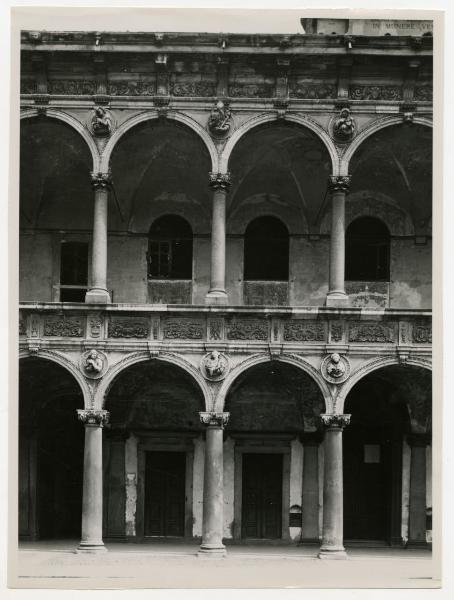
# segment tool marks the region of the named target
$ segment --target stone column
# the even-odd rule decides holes
[[[318,469],[318,453],[320,440],[318,434],[306,434],[303,439],[303,473],[302,496],[302,532],[301,541],[307,543],[318,543],[319,539],[319,492]]]
[[[82,534],[78,552],[97,552],[106,550],[102,538],[103,512],[103,479],[102,456],[102,429],[109,419],[109,413],[104,410],[77,410],[79,419],[85,426],[84,470],[83,479],[82,524]]]
[[[426,448],[429,442],[429,436],[425,434],[413,434],[408,437],[408,442],[411,448],[410,477],[409,512],[409,521],[408,540],[407,547],[427,547],[426,534]]]
[[[86,303],[110,303],[110,298],[107,288],[107,254],[108,200],[109,190],[111,186],[111,178],[109,173],[92,173],[91,178],[94,191],[94,207],[93,228],[92,251],[91,276],[91,286],[86,295],[85,299]]]
[[[205,451],[204,477],[203,508],[202,542],[200,547],[199,554],[210,556],[223,556],[225,552],[225,547],[222,542],[223,534],[223,427],[228,423],[229,413],[201,412],[200,417],[203,424],[207,425]]]
[[[350,423],[350,415],[332,415],[324,414],[320,417],[325,428],[324,451],[324,479],[323,502],[323,528],[322,543],[318,557],[322,559],[343,559],[347,557],[343,543],[343,475],[342,452],[342,429]]]
[[[212,211],[211,254],[210,289],[206,297],[206,304],[227,304],[228,300],[225,288],[226,241],[226,198],[230,184],[230,173],[210,173],[210,186],[213,190]]]
[[[329,191],[332,197],[329,269],[329,288],[326,300],[326,306],[344,306],[348,304],[348,297],[345,291],[345,198],[349,188],[351,176],[330,176],[329,181]]]

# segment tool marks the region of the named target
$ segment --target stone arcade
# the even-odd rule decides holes
[[[350,544],[427,545],[431,540],[431,376],[432,40],[427,22],[422,30],[322,19],[305,21],[306,33],[295,35],[228,35],[173,33],[22,32],[21,98],[20,243],[19,535],[21,539],[79,539],[79,551],[104,551],[104,540],[140,541],[171,537],[200,539],[200,554],[222,556],[232,541],[272,540],[320,545],[319,558],[344,558]]]

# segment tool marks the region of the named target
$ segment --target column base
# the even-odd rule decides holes
[[[199,548],[197,555],[200,558],[222,558],[226,556],[226,548],[222,543],[221,545],[215,544],[202,544]]]
[[[85,297],[85,303],[94,304],[106,304],[111,302],[110,296],[107,290],[97,288],[93,288],[95,289],[88,290]]]
[[[345,292],[339,291],[334,291],[332,292],[328,292],[325,302],[325,306],[330,307],[345,307],[349,306],[349,296]]]
[[[107,549],[102,541],[100,542],[81,542],[74,552],[78,553],[102,553],[107,552]]]
[[[205,305],[224,305],[228,304],[228,297],[226,292],[221,290],[210,290],[205,297]]]
[[[324,560],[324,559],[333,560],[345,560],[349,557],[343,547],[339,548],[328,549],[322,547],[318,554],[318,558]]]

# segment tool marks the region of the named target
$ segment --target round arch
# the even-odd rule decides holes
[[[82,123],[70,115],[62,111],[50,108],[46,109],[46,117],[52,118],[64,122],[74,129],[85,141],[91,153],[93,164],[92,170],[96,173],[101,171],[101,159],[94,139]],[[39,116],[38,109],[31,109],[21,113],[20,120],[24,119],[35,118]]]
[[[21,351],[19,354],[19,360],[35,357],[39,359],[44,359],[53,362],[67,370],[74,378],[79,386],[83,395],[84,403],[84,408],[94,408],[94,399],[85,377],[76,365],[64,355],[53,351],[40,349],[37,355],[32,354],[28,351]]]
[[[402,125],[402,116],[398,115],[377,119],[375,120],[359,132],[348,147],[339,164],[339,175],[348,175],[351,160],[354,155],[363,142],[375,133],[385,128],[398,125]],[[426,126],[432,128],[433,124],[430,119],[415,114],[413,118],[413,123]]]
[[[219,160],[219,171],[223,173],[228,171],[230,158],[238,142],[251,130],[263,124],[280,120],[276,114],[267,113],[253,117],[247,121],[237,129],[229,139],[226,144]],[[323,127],[311,119],[297,114],[285,114],[284,121],[296,124],[312,131],[320,140],[328,152],[331,159],[332,169],[332,174],[335,175],[339,174],[339,161],[337,152],[333,142],[329,135]]]
[[[152,360],[162,361],[180,368],[190,375],[198,386],[204,399],[205,406],[205,410],[209,411],[212,410],[213,403],[211,391],[199,370],[187,360],[173,353],[161,353],[155,357],[150,356],[150,352],[140,351],[131,354],[119,361],[111,367],[103,378],[99,386],[97,395],[98,403],[102,404],[96,408],[102,408],[105,406],[106,398],[117,377],[127,369],[135,364]]]
[[[140,113],[128,119],[120,125],[109,139],[101,156],[100,169],[101,172],[108,172],[112,154],[117,144],[124,134],[137,125],[146,121],[159,119],[159,114],[157,110],[152,110]],[[193,119],[183,114],[172,111],[167,112],[167,119],[177,121],[185,125],[194,131],[205,145],[210,156],[212,165],[210,169],[214,172],[219,172],[219,162],[217,150],[211,138],[204,128],[197,122]],[[208,172],[207,174],[207,182],[208,180]]]
[[[312,378],[318,387],[323,397],[327,413],[332,412],[333,406],[331,394],[326,382],[318,371],[310,364],[299,356],[294,355],[284,354],[272,358],[269,354],[256,354],[248,358],[239,364],[231,371],[222,384],[216,397],[213,410],[217,412],[223,412],[226,398],[231,387],[240,375],[252,367],[265,363],[274,361],[278,362],[282,362],[296,367],[303,371]]]
[[[336,399],[335,406],[335,410],[336,414],[342,414],[344,409],[345,401],[349,393],[356,384],[366,376],[373,372],[385,367],[398,365],[405,366],[405,365],[419,367],[431,371],[432,367],[431,363],[428,359],[417,357],[407,358],[404,364],[397,356],[385,356],[379,358],[373,359],[367,362],[358,368],[346,382],[340,391]]]

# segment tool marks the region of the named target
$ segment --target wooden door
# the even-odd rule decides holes
[[[282,454],[243,454],[242,488],[242,538],[271,539],[282,538]]]
[[[184,537],[185,497],[185,484],[186,454],[181,452],[147,452],[146,457],[145,490],[145,536],[176,537]]]

